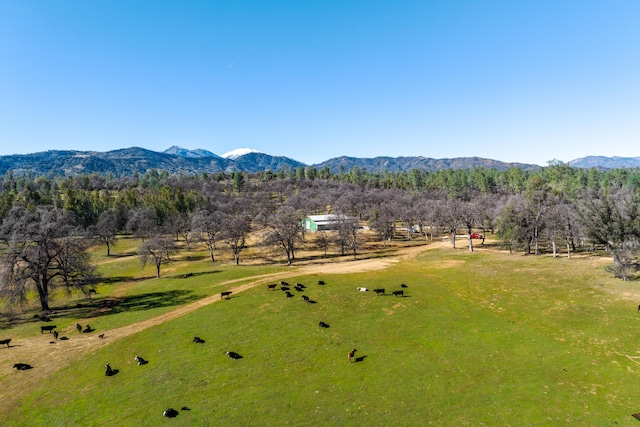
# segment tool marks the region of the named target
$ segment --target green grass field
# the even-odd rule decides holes
[[[167,424],[189,426],[310,426],[333,425],[373,426],[462,425],[510,426],[567,425],[600,426],[637,425],[631,415],[640,411],[637,383],[640,370],[640,353],[636,340],[639,317],[637,284],[613,280],[597,258],[565,259],[433,248],[384,270],[355,273],[299,276],[286,281],[304,283],[308,289],[288,300],[283,293],[258,286],[170,321],[148,328],[82,355],[22,393],[18,403],[0,410],[3,426],[155,426]],[[99,298],[105,298],[123,285],[122,298],[133,298],[127,309],[96,316],[92,323],[100,332],[143,320],[228,288],[221,284],[281,270],[290,276],[292,269],[275,266],[228,266],[197,261],[178,263],[159,280],[126,257],[100,265],[106,276],[114,278],[100,287]],[[355,290],[359,286],[397,290],[406,282],[406,297],[382,296]],[[33,325],[16,325],[2,331],[18,337],[33,333]],[[39,376],[38,366],[24,373],[13,370],[3,376]],[[161,415],[169,406],[179,410],[179,415],[170,421]],[[104,377],[105,361],[120,372],[112,377]],[[348,364],[346,354],[354,347],[359,361]],[[148,365],[136,366],[136,354],[150,361]],[[231,350],[244,357],[233,361],[224,352]],[[186,270],[195,272],[191,279],[179,278]],[[195,334],[206,341],[203,345],[191,342]],[[316,304],[305,303],[300,295],[308,295]],[[329,323],[330,328],[318,328],[318,321]],[[150,306],[142,309],[139,301],[148,301]],[[13,349],[2,349],[2,357]],[[0,394],[11,395],[5,387]]]

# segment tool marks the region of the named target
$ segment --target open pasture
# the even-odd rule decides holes
[[[635,284],[611,279],[597,258],[562,259],[432,248],[380,271],[349,270],[355,263],[330,266],[306,271],[283,268],[283,280],[305,284],[304,291],[291,290],[291,299],[281,290],[268,290],[265,275],[254,288],[249,277],[242,278],[248,289],[233,293],[229,299],[215,302],[153,324],[77,355],[68,365],[43,375],[42,367],[6,374],[38,379],[14,401],[0,409],[4,425],[155,426],[167,423],[186,426],[265,425],[515,425],[636,425],[631,415],[640,411],[640,400],[636,393],[640,364],[640,350],[637,343],[639,293]],[[142,282],[147,293],[167,284],[160,278]],[[161,413],[170,406],[180,411],[176,419],[164,420]],[[103,375],[106,361],[120,372],[110,378]],[[408,284],[403,297],[390,294],[403,283]],[[347,351],[357,349],[355,362],[347,362]],[[122,322],[114,320],[114,324],[104,323],[106,334]],[[150,363],[139,367],[133,357],[141,356]],[[243,356],[238,361],[227,357],[227,350]],[[375,295],[375,288],[385,288],[387,295]],[[192,343],[194,335],[204,339],[204,344]],[[133,325],[148,318],[127,318]],[[7,399],[12,390],[0,391]],[[316,303],[304,302],[303,294]],[[124,319],[125,312],[111,317]],[[0,348],[4,354],[13,348]]]

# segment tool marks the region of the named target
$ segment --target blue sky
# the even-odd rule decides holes
[[[173,145],[191,149],[201,148],[220,154],[243,146],[313,164],[335,157],[416,156],[443,158],[474,156],[544,165],[551,159],[566,161],[589,155],[640,157],[640,0],[514,0],[278,1],[236,1],[0,0],[0,155],[29,153],[57,149],[105,151],[136,146],[161,152]]]

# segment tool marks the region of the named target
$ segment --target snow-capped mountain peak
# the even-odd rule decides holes
[[[220,156],[223,158],[225,158],[233,160],[243,155],[251,153],[263,153],[260,151],[255,149],[247,148],[239,148],[225,153]]]
[[[169,154],[177,155],[182,157],[193,158],[216,157],[220,157],[209,151],[202,149],[191,150],[180,147],[175,145],[164,151],[164,153]]]

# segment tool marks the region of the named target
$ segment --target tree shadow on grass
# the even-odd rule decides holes
[[[136,311],[184,305],[202,298],[200,295],[194,295],[192,291],[188,290],[172,290],[163,292],[154,292],[136,295],[113,298],[108,297],[100,299],[96,299],[70,307],[66,306],[53,308],[57,313],[56,317],[87,318],[93,318],[130,311]]]
[[[214,270],[210,271],[206,271],[193,273],[192,272],[181,274],[171,276],[170,278],[174,279],[177,278],[185,278],[196,277],[214,274],[223,272],[221,271],[223,270]]]
[[[203,297],[194,295],[192,291],[180,289],[174,289],[174,290],[162,292],[152,292],[144,294],[127,296],[119,298],[106,298],[99,301],[97,299],[94,304],[84,304],[80,307],[72,308],[69,315],[73,317],[97,317],[120,313],[128,311],[150,310],[155,308],[172,307],[187,304]]]
[[[208,258],[210,257],[207,255],[203,255],[189,254],[180,258],[181,260],[186,261],[201,261]]]
[[[133,252],[128,252],[130,253],[125,252],[119,253],[115,253],[111,252],[110,255],[108,255],[107,259],[114,258],[123,258],[132,257],[137,255],[137,253]]]
[[[137,295],[118,297],[95,297],[63,305],[51,306],[50,318],[54,320],[68,318],[94,318],[102,316],[121,313],[127,311],[136,311],[153,309],[157,308],[178,306],[191,303],[205,296],[195,294],[190,290],[171,290],[163,292],[153,292]],[[17,325],[30,323],[37,324],[41,323],[40,319],[33,318],[28,312],[14,313],[8,314],[0,313],[0,330],[9,329]]]
[[[124,282],[130,282],[135,283],[144,281],[149,280],[155,278],[155,276],[136,277],[130,276],[110,276],[112,277],[104,278],[100,281],[107,285],[111,285]]]

